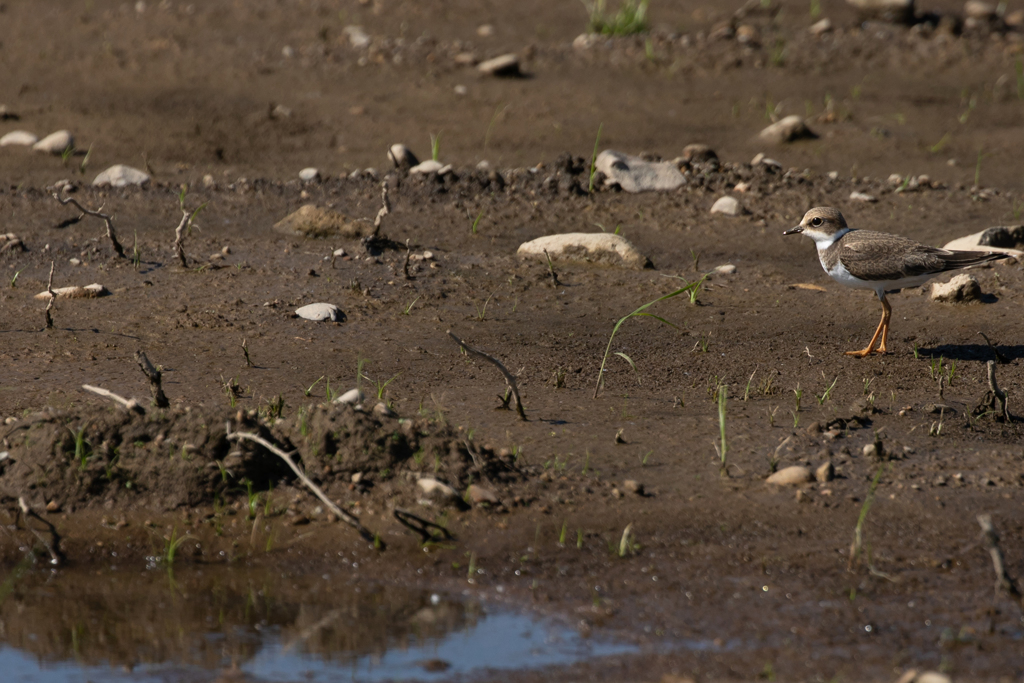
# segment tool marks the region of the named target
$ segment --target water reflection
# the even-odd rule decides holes
[[[106,572],[101,575],[73,572],[24,576],[0,605],[0,680],[41,683],[120,681],[288,681],[333,680],[375,681],[397,679],[439,680],[480,668],[513,669],[569,663],[587,657],[631,651],[630,646],[599,644],[581,638],[575,631],[537,622],[522,614],[488,611],[478,603],[449,601],[423,591],[365,586],[330,575],[310,577],[233,568],[210,568],[176,573],[173,581],[155,572]]]

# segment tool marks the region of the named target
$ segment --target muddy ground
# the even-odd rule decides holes
[[[755,26],[758,38],[745,45],[719,31],[738,6],[651,3],[651,34],[573,47],[586,13],[576,4],[382,2],[114,3],[7,2],[1,5],[0,97],[10,113],[0,131],[72,129],[79,152],[64,159],[10,147],[0,148],[0,233],[14,232],[27,247],[0,253],[0,451],[0,481],[5,641],[44,656],[67,656],[68,642],[24,636],[78,622],[76,608],[36,589],[51,556],[16,514],[19,496],[39,515],[26,523],[47,540],[53,524],[66,566],[107,574],[165,565],[169,539],[186,534],[174,567],[216,564],[318,576],[328,567],[350,583],[437,589],[523,605],[570,619],[585,633],[620,636],[655,648],[650,655],[599,660],[566,669],[499,676],[503,680],[658,680],[671,673],[703,680],[895,680],[907,668],[939,669],[963,680],[1017,680],[1024,674],[1020,605],[993,592],[994,572],[975,515],[992,514],[1012,576],[1024,575],[1022,423],[975,410],[987,390],[986,361],[994,360],[1013,415],[1021,415],[1023,271],[1016,261],[975,269],[984,302],[957,306],[933,303],[926,287],[894,296],[892,355],[859,360],[841,353],[865,345],[880,312],[873,294],[842,289],[823,275],[809,241],[780,235],[814,205],[837,206],[855,227],[897,232],[930,244],[1020,220],[1022,107],[1017,84],[1023,35],[1004,25],[961,30],[956,2],[920,5],[946,23],[860,26],[844,4],[821,3],[836,29],[819,37],[804,3],[758,5],[733,23]],[[600,147],[675,158],[689,142],[710,144],[723,163],[690,168],[687,185],[669,193],[589,192],[589,157],[600,125]],[[544,263],[515,256],[519,244],[544,234],[617,230],[651,258],[654,268],[638,271],[580,263]],[[395,244],[368,251],[359,239],[284,237],[271,225],[308,202],[367,220],[377,215],[384,180],[393,206],[381,229]],[[309,475],[377,538],[369,543],[336,519],[267,450],[226,440],[226,429],[253,431],[298,454]],[[647,317],[626,321],[615,338],[609,363],[603,390],[593,397],[602,356],[617,319],[724,263],[737,267],[649,310],[674,326]],[[416,177],[392,170],[384,150],[403,141],[424,158],[435,133],[452,175]],[[756,140],[768,112],[807,115],[819,138],[772,148]],[[502,360],[518,376],[527,422],[501,407],[505,385],[495,368],[460,353],[447,330]],[[129,258],[117,258],[98,221],[56,203],[48,187],[70,178],[79,202],[111,212]],[[91,189],[92,175],[115,162],[148,168],[154,179],[146,189]],[[102,283],[109,297],[57,301],[47,330],[42,301],[52,260],[54,287]],[[836,478],[789,488],[764,484],[773,468],[829,463]],[[497,502],[427,500],[415,483],[435,475],[464,495],[471,483],[494,494]],[[182,183],[189,210],[204,204],[181,266],[171,250]],[[480,78],[465,61],[518,52],[525,78]],[[447,527],[455,539],[427,543],[394,519],[395,507]],[[161,369],[169,408],[156,408],[133,354],[142,349]],[[344,323],[316,323],[293,317],[295,308],[321,300],[341,307]],[[747,182],[740,218],[708,215],[713,200]],[[130,413],[81,389],[85,383],[138,399],[146,414]],[[119,664],[138,656],[127,628],[97,655]],[[850,565],[850,543],[877,476],[877,488],[862,527],[865,553]],[[718,391],[726,390],[727,467],[721,472]],[[326,402],[358,384],[368,396],[359,409]],[[917,191],[896,193],[891,173],[930,176]],[[371,42],[354,48],[344,27],[362,25]],[[323,180],[303,185],[296,175],[303,166],[320,167]],[[200,611],[167,629],[201,628],[208,615]],[[80,590],[100,601],[111,589],[99,579]],[[758,151],[780,161],[781,168],[748,164]],[[188,642],[151,656],[181,659]],[[852,202],[853,190],[877,196],[878,203]],[[394,414],[373,411],[379,396]]]

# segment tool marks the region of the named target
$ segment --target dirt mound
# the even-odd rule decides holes
[[[311,479],[331,495],[380,491],[388,498],[413,499],[416,486],[394,487],[391,480],[413,482],[422,476],[435,477],[461,492],[472,482],[483,482],[502,500],[515,498],[511,486],[527,477],[517,466],[511,453],[481,448],[443,423],[424,418],[414,420],[370,414],[347,404],[328,404],[301,407],[285,418],[267,408],[263,411],[197,407],[138,414],[108,407],[92,407],[73,412],[45,411],[28,415],[8,427],[2,441],[9,454],[0,464],[0,500],[24,497],[34,507],[66,511],[100,505],[110,508],[168,510],[214,504],[236,497],[290,485],[296,477],[282,460],[252,441],[230,442],[227,430],[253,433],[293,453]]]

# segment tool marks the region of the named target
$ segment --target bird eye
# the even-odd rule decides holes
[[[820,217],[816,217],[811,220],[811,225],[814,226],[820,226],[823,222],[821,218]]]

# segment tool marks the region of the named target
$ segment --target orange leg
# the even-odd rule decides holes
[[[887,353],[886,347],[889,328],[889,322],[891,315],[891,308],[883,294],[880,298],[883,308],[882,316],[877,328],[867,347],[858,351],[851,351],[845,352],[845,355],[862,358],[873,353],[883,354]],[[881,342],[877,350],[875,347],[880,338]]]

